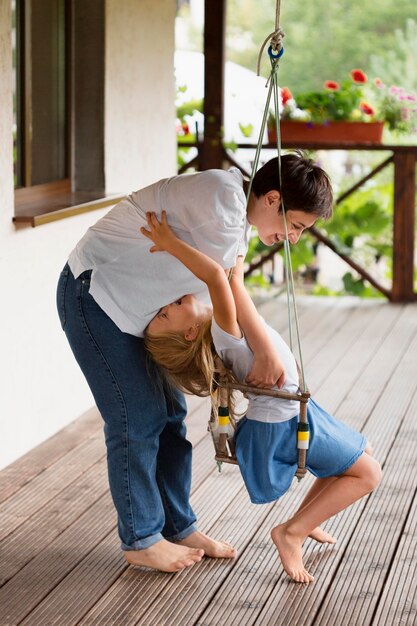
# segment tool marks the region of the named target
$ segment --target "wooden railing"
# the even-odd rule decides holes
[[[411,302],[417,300],[417,295],[414,290],[415,219],[416,172],[417,146],[372,144],[362,143],[328,144],[307,142],[302,144],[283,143],[283,148],[298,148],[312,150],[343,150],[388,151],[392,154],[336,199],[336,206],[356,191],[365,183],[390,164],[394,167],[393,215],[393,277],[391,289],[387,289],[353,259],[338,249],[334,243],[314,226],[309,229],[314,238],[331,249],[363,278],[392,302]],[[192,160],[181,168],[180,173],[192,166],[199,170],[200,158],[204,143],[182,143],[180,147],[197,147],[198,153]],[[260,267],[280,249],[280,245],[276,244],[255,263],[248,268],[247,276]],[[246,176],[250,175],[223,147],[222,152],[223,161],[238,167]],[[256,145],[246,144],[237,144],[238,149],[255,149]],[[277,146],[265,143],[264,148],[273,149]]]

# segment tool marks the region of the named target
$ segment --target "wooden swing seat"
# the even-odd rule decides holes
[[[266,389],[240,384],[230,384],[220,379],[218,388],[219,400],[218,404],[219,408],[218,412],[212,411],[210,419],[208,423],[208,429],[211,433],[215,450],[215,460],[219,463],[237,464],[235,452],[234,437],[227,432],[221,432],[221,426],[222,416],[218,413],[227,412],[224,416],[225,420],[232,425],[234,433],[236,431],[237,421],[228,417],[228,400],[230,392],[234,389],[238,390],[245,394],[250,393],[257,395],[264,395],[289,400],[294,400],[300,402],[300,408],[299,431],[304,432],[306,436],[302,439],[308,439],[307,405],[310,397],[310,393],[299,388],[296,393],[290,393],[278,390]],[[301,480],[307,472],[306,467],[306,456],[307,448],[298,446],[298,467],[296,473],[297,478]],[[298,441],[300,445],[300,435],[298,435]]]

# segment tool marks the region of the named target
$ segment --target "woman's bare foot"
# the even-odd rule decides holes
[[[335,544],[337,540],[333,536],[326,532],[318,526],[309,534],[309,537],[320,543],[322,543]]]
[[[302,541],[289,533],[284,523],[272,529],[271,534],[272,539],[278,550],[281,561],[284,569],[291,578],[297,582],[304,583],[309,583],[313,581],[313,578],[304,567],[302,559]]]
[[[174,544],[166,540],[162,539],[148,548],[142,550],[132,551],[125,551],[124,555],[129,564],[137,566],[143,566],[166,572],[176,572],[193,565],[201,560],[204,554],[204,549],[194,549],[191,547],[187,547]]]
[[[228,543],[217,541],[198,531],[195,531],[184,539],[177,542],[177,544],[191,548],[199,548],[203,549],[205,555],[214,558],[235,558],[237,554],[236,549]]]

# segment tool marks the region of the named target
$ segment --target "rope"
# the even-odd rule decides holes
[[[257,75],[260,76],[260,66],[262,54],[266,44],[270,41],[271,48],[275,52],[279,52],[282,47],[282,41],[285,36],[285,34],[280,27],[280,18],[281,0],[277,0],[276,5],[275,26],[275,30],[267,36],[262,45],[258,56],[257,67]]]
[[[281,191],[281,209],[283,217],[285,235],[284,248],[288,319],[291,351],[293,351],[293,346],[291,312],[291,299],[293,308],[300,364],[299,371],[299,384],[303,398],[300,402],[300,416],[297,428],[298,467],[295,475],[300,481],[306,472],[306,453],[308,448],[309,430],[307,415],[307,403],[310,395],[306,385],[300,335],[291,257],[285,208],[282,191],[281,160],[281,132],[279,119],[279,94],[277,74],[279,65],[279,60],[284,51],[282,44],[282,40],[285,35],[279,26],[280,10],[280,0],[277,0],[276,8],[275,31],[268,36],[263,43],[258,57],[257,74],[259,75],[261,58],[266,42],[271,41],[268,51],[271,63],[271,71],[266,86],[269,86],[267,97],[249,184],[246,196],[246,209],[248,205],[253,183],[254,177],[257,172],[269,110],[272,93],[273,93],[277,135],[278,173],[279,187]],[[255,390],[250,387],[234,384],[227,384],[224,365],[219,358],[216,369],[219,375],[219,405],[225,404],[224,390],[222,387],[226,386],[229,392],[234,388],[256,393],[279,396],[280,392],[260,390]],[[236,463],[233,450],[231,450],[232,456],[224,457],[227,452],[226,441],[220,441],[216,444],[212,428],[212,433],[218,462],[219,469],[223,460]]]
[[[273,55],[270,50],[270,56],[272,68],[271,73],[271,84],[273,85],[275,117],[276,121],[277,137],[278,171],[279,184],[281,191],[281,208],[283,216],[285,235],[284,250],[287,303],[290,343],[291,351],[293,351],[293,342],[291,316],[291,299],[293,308],[298,350],[299,356],[303,391],[307,390],[302,352],[297,308],[296,304],[295,291],[290,250],[285,207],[282,191],[281,162],[281,136],[279,118],[279,100],[278,79],[277,75],[280,55]]]
[[[271,46],[274,51],[279,51],[282,47],[282,40],[285,36],[285,33],[279,28],[275,30],[267,36],[262,44],[258,57],[257,66],[257,75],[260,76],[260,68],[261,58],[265,47],[268,42],[271,41]]]

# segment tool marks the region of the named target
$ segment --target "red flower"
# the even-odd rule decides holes
[[[365,102],[361,102],[360,105],[360,110],[364,113],[368,115],[375,115],[375,111],[372,106]]]
[[[281,89],[281,93],[282,105],[285,106],[285,105],[289,100],[293,99],[293,96],[291,92],[288,87],[282,87]]]
[[[379,89],[383,89],[385,86],[381,79],[379,78],[375,78],[374,81],[375,86]]]
[[[367,75],[360,69],[353,69],[350,73],[351,78],[353,82],[360,84],[363,84],[367,82]]]
[[[324,85],[325,89],[332,91],[337,91],[341,88],[340,87],[339,83],[332,81],[328,80],[330,81],[326,81]]]

